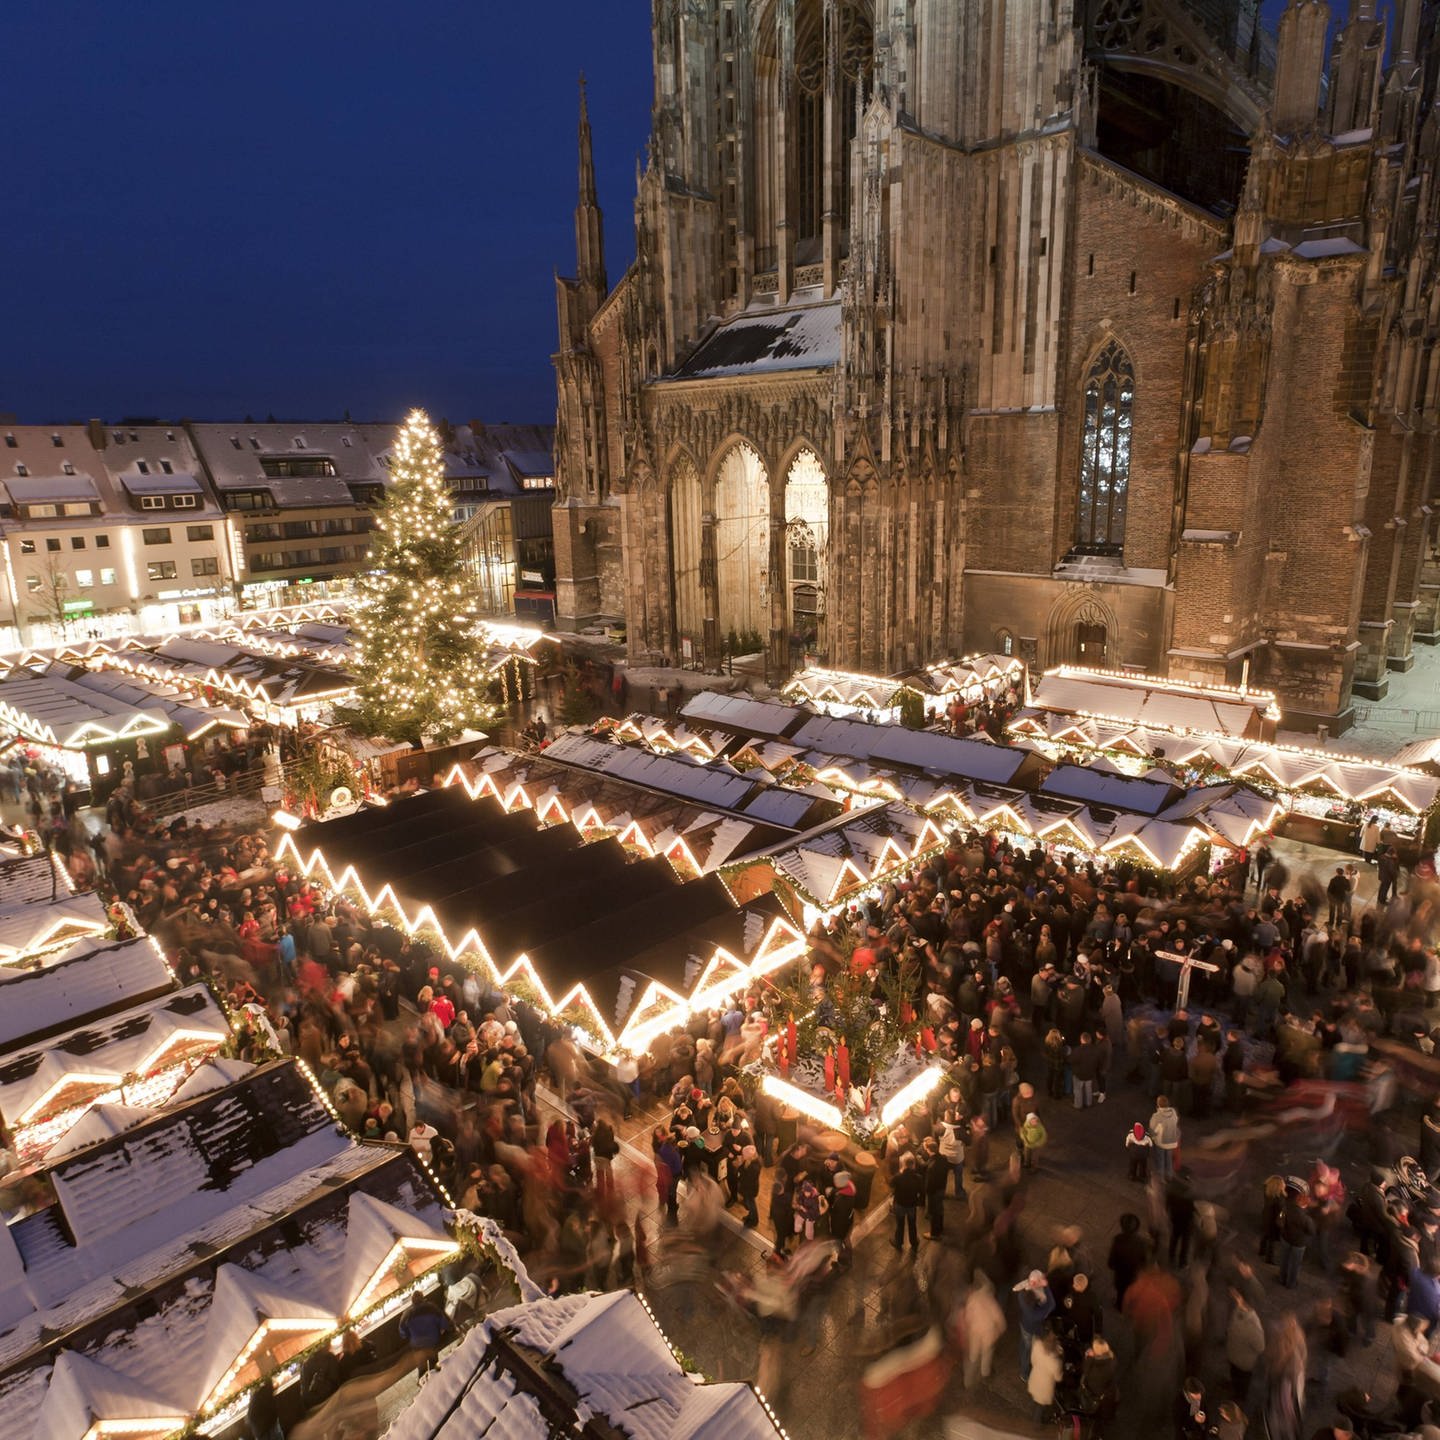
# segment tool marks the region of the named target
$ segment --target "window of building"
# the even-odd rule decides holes
[[[162,460],[159,462],[162,473],[169,475],[174,474],[173,465],[169,460]]]
[[[86,541],[84,536],[71,536],[71,548],[74,550],[84,550],[86,547]]]
[[[28,507],[28,518],[50,518],[57,517],[60,512],[58,505],[52,504],[35,504]]]
[[[328,458],[319,456],[300,458],[286,457],[266,457],[261,460],[262,472],[268,476],[279,478],[333,476],[337,473],[334,463]]]
[[[188,541],[195,542],[210,541],[214,539],[214,527],[210,525],[192,525],[186,527],[186,537]]]
[[[20,543],[20,550],[22,554],[34,554],[36,551],[36,544],[34,540],[28,539],[22,539]]]
[[[214,576],[219,574],[217,557],[211,556],[192,559],[191,564],[192,575],[197,577],[202,576]]]
[[[95,545],[97,549],[105,549],[110,547],[110,539],[108,534],[100,534],[95,537]]]
[[[60,538],[51,537],[46,539],[46,545],[47,553],[59,553],[62,548]]]
[[[141,460],[137,462],[137,469],[140,475],[147,475],[151,472],[147,461]]]
[[[352,439],[348,436],[344,436],[342,439],[342,443],[345,448],[352,448]]]
[[[173,498],[173,504],[175,508],[196,508],[197,502],[197,497],[192,493],[177,494]]]
[[[12,432],[5,435],[5,445],[9,448],[17,448],[18,444],[16,437]]]
[[[233,435],[229,438],[233,448],[240,451],[243,448],[239,437]]]
[[[101,568],[99,573],[101,585],[113,585],[117,582],[116,571],[112,568]]]
[[[73,462],[66,461],[62,463],[62,473],[72,476],[76,474],[76,469]]]
[[[149,580],[156,581],[176,578],[177,572],[176,562],[167,560],[168,561],[148,562],[147,567],[147,575]]]
[[[140,497],[140,508],[143,510],[159,510],[165,508],[164,496],[147,495]]]
[[[172,533],[169,527],[157,527],[142,529],[142,540],[146,545],[167,544],[171,542]]]
[[[304,439],[301,437],[294,437],[294,447],[299,450],[302,450],[306,448]]]
[[[1076,542],[1081,550],[1120,553],[1125,533],[1131,444],[1134,377],[1132,364],[1120,344],[1113,340],[1103,347],[1091,366],[1085,383],[1083,447],[1081,461]]]
[[[125,440],[124,432],[118,430],[112,433],[113,441],[117,444],[123,444]]]
[[[32,593],[39,592],[43,583],[41,577],[34,575],[26,575],[26,582],[27,590]]]
[[[87,569],[76,569],[75,574],[75,580],[77,588],[84,589],[92,588],[94,584],[94,571]]]
[[[229,511],[264,511],[273,507],[268,491],[233,491],[225,495],[225,506]]]
[[[58,448],[62,448],[64,443],[62,436],[55,432],[51,437],[52,446]]]
[[[91,506],[89,502],[68,502],[63,507],[63,513],[67,516],[89,516],[91,512]]]
[[[826,142],[824,121],[826,68],[825,6],[818,0],[802,0],[795,17],[794,74],[797,202],[796,211],[798,241],[819,239],[823,231]],[[871,74],[874,48],[871,27],[858,5],[842,4],[836,7],[835,57],[838,61],[839,94],[835,97],[840,118],[839,151],[835,156],[836,208],[842,229],[848,227],[850,170],[849,153],[855,131],[857,86]],[[820,258],[811,253],[802,258]]]
[[[166,440],[173,442],[175,439],[175,434],[173,430],[166,430]]]
[[[250,440],[251,449],[258,452],[261,448],[258,438],[251,436]]]
[[[22,478],[27,477],[29,473],[28,468],[24,463],[16,463],[15,470],[17,476]]]

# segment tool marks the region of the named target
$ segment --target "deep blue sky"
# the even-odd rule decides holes
[[[648,0],[562,0],[514,5],[485,0],[195,2],[188,0],[7,0],[4,24],[4,200],[0,204],[0,275],[5,297],[0,354],[0,409],[28,422],[151,414],[171,418],[394,416],[413,402],[453,419],[552,420],[553,270],[572,271],[576,162],[576,73],[586,71],[612,281],[633,255],[634,161],[648,134],[650,92]]]

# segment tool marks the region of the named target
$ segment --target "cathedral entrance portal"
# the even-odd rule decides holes
[[[716,474],[714,510],[715,570],[718,602],[717,611],[720,644],[729,646],[732,634],[741,652],[765,647],[769,632],[769,549],[770,527],[769,476],[761,459],[751,447],[742,443],[728,450]]]
[[[785,512],[787,615],[792,666],[799,663],[803,653],[823,650],[829,521],[829,485],[817,456],[808,449],[798,453],[786,477],[784,500]]]

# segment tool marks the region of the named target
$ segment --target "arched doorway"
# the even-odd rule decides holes
[[[720,464],[715,483],[715,562],[718,603],[718,621],[721,643],[728,644],[732,632],[744,651],[765,644],[769,631],[769,476],[759,456],[747,443],[733,445]]]
[[[701,581],[702,527],[703,506],[699,473],[688,457],[682,456],[673,467],[669,496],[669,512],[673,573],[675,628],[683,652],[683,641],[688,637],[696,651],[704,644],[704,605]]]
[[[784,501],[787,613],[792,664],[806,651],[819,651],[823,643],[827,573],[829,514],[829,486],[823,469],[815,453],[807,449],[798,452],[786,477]]]
[[[1101,620],[1078,620],[1074,629],[1074,658],[1076,663],[1092,668],[1104,668],[1108,638],[1106,626]]]

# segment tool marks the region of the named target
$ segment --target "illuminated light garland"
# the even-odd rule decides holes
[[[432,1256],[422,1268],[407,1277],[414,1280],[458,1253],[461,1247],[456,1241],[417,1237],[400,1237],[395,1240],[385,1258],[376,1268],[346,1312],[347,1319],[357,1318],[383,1297],[378,1292],[387,1279],[394,1281],[397,1289],[402,1288],[402,1283],[394,1278],[393,1267],[402,1258],[409,1260],[412,1252],[428,1253]]]
[[[258,1349],[269,1341],[271,1335],[312,1334],[318,1341],[338,1328],[337,1318],[292,1318],[283,1317],[262,1320],[220,1381],[213,1387],[200,1406],[199,1415],[221,1404],[228,1398],[244,1368],[250,1363]]]
[[[766,1074],[762,1080],[762,1089],[773,1098],[786,1104],[833,1130],[841,1129],[844,1115],[837,1106],[821,1099],[773,1074]]]
[[[915,1105],[931,1094],[945,1078],[946,1072],[938,1066],[930,1066],[913,1078],[885,1103],[880,1112],[881,1123],[888,1128],[898,1121]]]

